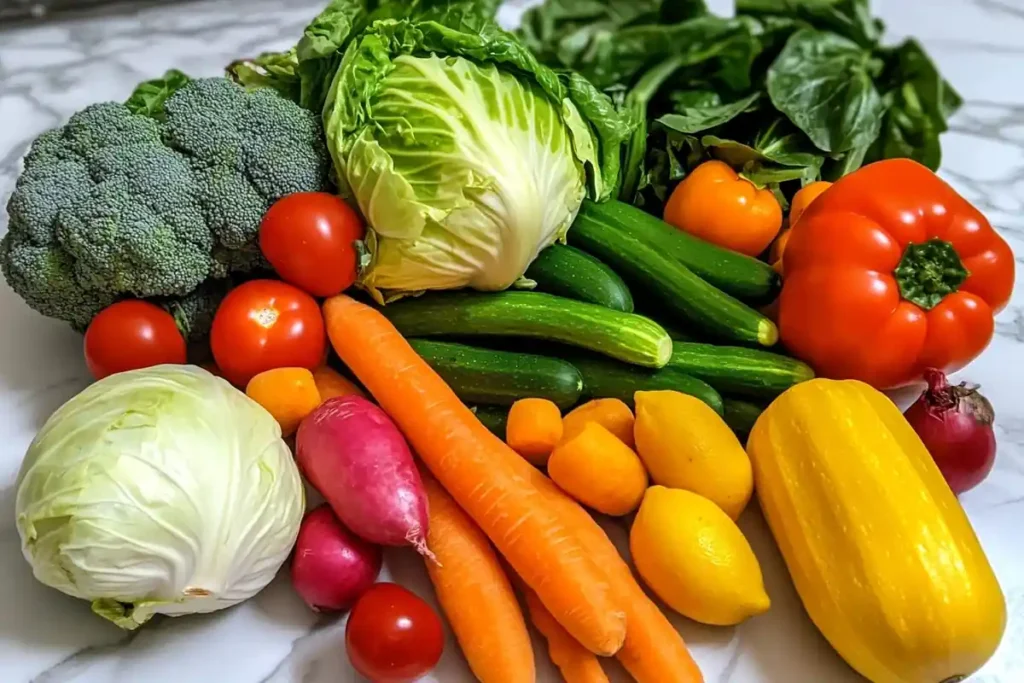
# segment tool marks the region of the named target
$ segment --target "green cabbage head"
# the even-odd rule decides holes
[[[310,110],[321,111],[340,193],[359,206],[368,223],[358,282],[380,301],[425,290],[467,288],[490,291],[531,284],[521,278],[540,250],[565,237],[584,197],[600,202],[618,193],[623,146],[632,134],[635,122],[580,74],[546,68],[516,36],[502,29],[494,17],[501,0],[331,0],[291,50],[234,62],[227,71],[246,87],[272,87]]]
[[[23,552],[39,581],[74,597],[91,600],[93,611],[126,629],[136,628],[157,613],[175,616],[221,609],[253,596],[272,579],[295,543],[304,508],[304,496],[299,473],[275,420],[263,408],[224,381],[195,366],[167,365],[113,375],[90,386],[54,412],[29,447],[17,483],[16,514]]]
[[[371,259],[360,281],[370,291],[404,292],[469,287],[480,290],[503,290],[517,282],[541,249],[564,237],[587,193],[586,163],[595,164],[595,141],[572,101],[552,99],[537,86],[491,64],[479,64],[462,57],[417,56],[405,54],[392,58],[382,56],[382,77],[361,108],[336,106],[327,132],[336,167],[371,227],[366,243]],[[338,97],[350,96],[339,87]]]

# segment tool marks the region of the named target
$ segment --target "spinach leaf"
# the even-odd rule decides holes
[[[871,16],[869,0],[736,0],[736,14],[756,17],[763,20],[787,20],[792,25],[799,25],[831,32],[846,38],[866,48],[870,48],[877,45],[884,31],[884,24]],[[782,24],[776,23],[776,29]]]
[[[851,149],[847,152],[831,157],[825,159],[821,170],[821,178],[828,181],[833,182],[846,175],[860,168],[864,162],[870,147],[863,146]]]
[[[812,29],[802,29],[792,35],[768,71],[767,90],[773,104],[810,138],[820,150],[836,153],[871,144],[878,137],[885,105],[874,84],[873,77],[877,67],[871,54],[846,38]]]
[[[702,145],[712,157],[720,159],[735,167],[740,168],[752,163],[771,163],[790,167],[819,169],[824,160],[804,134],[794,128],[783,119],[777,119],[759,132],[749,144],[733,139],[729,139],[710,134],[701,138]]]
[[[662,6],[661,11],[661,23],[669,24],[682,22],[697,17],[709,14],[709,11],[704,0],[666,0]]]
[[[690,90],[675,90],[669,93],[669,98],[671,102],[671,110],[680,113],[689,108],[702,108],[713,107],[722,105],[722,99],[720,94],[714,90],[696,89]]]
[[[750,86],[749,69],[759,47],[746,23],[707,15],[674,25],[652,24],[626,27],[616,32],[596,34],[588,47],[585,63],[566,65],[579,71],[599,88],[605,88],[622,83],[632,85],[642,72],[671,57],[679,57],[678,67],[707,65],[706,71],[727,88],[740,91]]]
[[[633,202],[653,213],[659,214],[671,191],[689,170],[704,160],[704,151],[697,136],[679,133],[656,126],[649,139],[645,168],[638,190]]]
[[[884,95],[888,108],[879,138],[867,153],[868,160],[876,160],[896,156],[912,158],[934,170],[941,164],[941,150],[939,135],[948,129],[947,119],[963,104],[959,94],[942,78],[934,64],[917,41],[910,39],[888,52],[885,72],[882,79],[889,89]]]
[[[567,68],[577,68],[592,59],[593,45],[603,35],[610,34],[633,23],[657,23],[662,0],[550,0],[530,9],[524,14],[518,35],[542,62]]]
[[[761,93],[755,92],[745,97],[727,104],[715,104],[708,101],[696,102],[691,106],[677,104],[674,113],[666,114],[656,119],[657,123],[666,128],[682,133],[692,134],[705,131],[728,122],[743,113],[755,108],[761,97]]]

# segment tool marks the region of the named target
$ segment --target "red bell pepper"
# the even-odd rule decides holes
[[[797,356],[809,363],[821,377],[860,379],[884,390],[918,381],[927,367],[950,372],[962,368],[985,349],[994,333],[994,315],[1008,303],[1014,283],[1014,257],[1008,245],[975,207],[927,168],[909,159],[892,159],[871,164],[838,181],[813,202],[793,229],[784,255],[785,280],[780,300],[779,323],[782,342]]]

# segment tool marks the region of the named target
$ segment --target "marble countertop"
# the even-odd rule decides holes
[[[0,284],[0,307],[4,320],[0,337],[0,585],[0,683],[332,683],[358,681],[344,655],[343,622],[314,616],[295,596],[283,575],[252,600],[216,614],[161,620],[128,634],[92,615],[87,605],[36,583],[21,554],[14,519],[15,479],[22,456],[35,431],[52,411],[89,381],[81,356],[81,338],[62,325],[31,312],[4,284]],[[136,83],[175,66],[195,75],[213,75],[234,58],[290,45],[324,0],[211,0],[97,14],[51,23],[0,29],[0,206],[6,203],[30,140],[88,104],[107,99],[124,99]],[[894,39],[909,34],[919,37],[967,102],[943,140],[945,155],[942,174],[985,212],[1020,256],[1024,253],[1024,5],[1018,0],[933,0],[926,11],[910,0],[875,1]],[[982,385],[996,408],[999,453],[995,470],[985,483],[961,499],[999,577],[1008,602],[1009,624],[999,652],[970,683],[1018,683],[1024,680],[1024,404],[1024,276],[1009,307],[998,318],[997,335],[988,351],[960,376]],[[679,618],[678,623],[710,683],[842,683],[862,680],[839,659],[807,619],[759,512],[752,506],[740,521],[761,561],[773,606],[769,613],[733,629],[702,627]],[[387,558],[387,573],[427,597],[431,594],[421,563],[398,551]],[[430,681],[453,683],[472,680],[456,647],[450,646]],[[540,681],[558,680],[544,660]],[[507,6],[503,19],[515,22],[516,10]],[[0,210],[0,234],[6,230],[6,215]]]

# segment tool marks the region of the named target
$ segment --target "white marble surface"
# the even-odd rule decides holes
[[[14,482],[25,447],[48,414],[87,383],[80,338],[61,324],[37,316],[4,285],[0,285],[0,548],[0,683],[345,683],[358,680],[345,661],[342,621],[317,618],[299,602],[283,575],[253,600],[217,614],[159,621],[128,635],[91,614],[87,605],[35,583],[22,557],[14,524]],[[321,4],[319,0],[217,0],[94,16],[32,27],[0,28],[0,207],[12,189],[20,159],[32,138],[94,100],[123,99],[137,82],[174,66],[197,75],[212,75],[233,58],[289,45]],[[923,41],[967,102],[943,141],[946,153],[943,174],[983,209],[1019,254],[1024,254],[1024,0],[931,0],[889,0],[875,4],[894,38],[913,33]],[[1010,622],[999,652],[971,683],[1019,683],[1024,680],[1024,395],[1024,279],[1011,304],[1000,316],[993,346],[961,376],[982,384],[997,410],[999,456],[992,477],[962,500],[999,576],[1008,601]],[[750,509],[741,521],[762,563],[773,604],[771,612],[732,629],[702,627],[679,618],[679,623],[709,683],[843,683],[861,680],[833,653],[804,615],[760,514]],[[420,562],[398,551],[387,558],[389,574],[429,598],[430,592]],[[454,683],[471,680],[456,648],[450,645],[432,680]],[[543,660],[541,680],[557,680]],[[6,229],[6,215],[0,210],[0,233]]]

